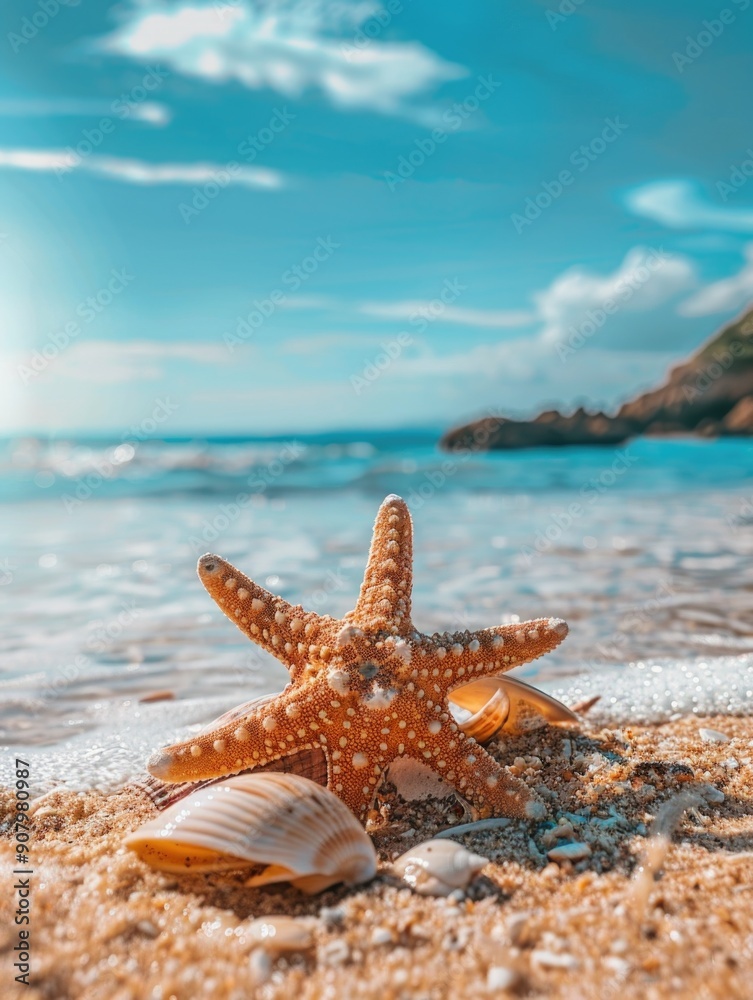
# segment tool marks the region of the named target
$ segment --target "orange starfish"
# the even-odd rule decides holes
[[[365,818],[381,779],[392,760],[407,756],[427,765],[474,805],[480,814],[540,818],[545,809],[525,784],[497,763],[476,741],[459,730],[446,700],[452,690],[476,679],[500,673],[534,659],[556,647],[569,631],[564,621],[551,618],[493,627],[475,632],[424,635],[415,630],[411,620],[412,528],[410,513],[404,500],[392,494],[380,505],[362,588],[355,608],[341,620],[304,611],[259,587],[226,561],[212,554],[200,557],[197,571],[210,595],[247,636],[274,655],[289,668],[291,681],[280,695],[200,735],[157,752],[148,762],[150,773],[168,782],[186,782],[220,777],[259,766],[303,750],[319,748],[327,758],[327,787],[342,799],[361,820]]]

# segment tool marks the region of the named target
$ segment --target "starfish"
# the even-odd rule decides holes
[[[208,554],[198,559],[198,577],[225,614],[251,639],[279,659],[290,671],[290,682],[279,695],[199,735],[156,752],[147,763],[152,775],[172,783],[212,779],[252,769],[301,751],[318,747],[327,759],[327,786],[364,822],[388,765],[399,758],[412,758],[436,772],[482,815],[542,818],[545,808],[526,784],[506,770],[472,738],[460,731],[447,704],[449,692],[478,678],[496,675],[532,660],[556,647],[569,631],[564,620],[549,618],[497,626],[476,631],[425,635],[417,632],[411,620],[412,556],[412,524],[408,507],[400,497],[390,494],[379,507],[363,582],[355,608],[340,620],[303,610],[264,590],[219,556]]]

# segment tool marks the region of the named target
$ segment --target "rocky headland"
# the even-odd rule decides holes
[[[638,435],[672,435],[689,434],[711,437],[753,435],[753,310],[752,306],[719,331],[685,362],[672,369],[663,384],[623,404],[615,415],[580,408],[570,414],[548,409],[529,421],[488,416],[449,431],[441,438],[441,446],[448,450],[492,450],[573,445],[616,445]]]

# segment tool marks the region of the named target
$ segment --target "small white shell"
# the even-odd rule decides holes
[[[245,884],[255,886],[286,880],[306,892],[317,892],[338,882],[357,883],[368,881],[376,874],[376,854],[370,839],[355,817],[339,798],[310,780],[297,775],[272,772],[262,772],[237,776],[194,792],[127,837],[125,844],[153,867],[172,872],[201,872],[226,870],[257,865],[257,870]]]
[[[263,948],[268,952],[277,954],[288,951],[301,951],[310,948],[313,944],[313,936],[310,930],[301,920],[282,915],[270,915],[253,920],[245,929],[245,934],[255,945]]]
[[[488,863],[488,859],[472,853],[462,845],[449,839],[433,839],[408,850],[392,864],[393,871],[418,893],[425,895],[446,896],[458,889],[464,889],[475,875]]]
[[[555,724],[559,723],[578,724],[578,718],[567,706],[536,688],[516,678],[494,676],[475,680],[452,691],[448,697],[451,703],[470,715],[458,723],[459,729],[483,744],[503,730],[512,734],[525,732],[546,723]]]

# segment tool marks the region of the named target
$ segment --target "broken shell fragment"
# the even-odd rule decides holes
[[[449,696],[450,705],[460,710],[457,715],[459,729],[482,744],[487,742],[501,731],[512,734],[519,734],[546,724],[578,724],[578,717],[564,704],[534,687],[516,678],[493,676],[476,680],[453,690]]]
[[[591,848],[586,842],[569,842],[557,846],[548,851],[547,855],[550,860],[558,862],[565,861],[569,861],[573,862],[582,860],[591,856]]]
[[[400,877],[418,893],[424,895],[447,896],[458,889],[465,889],[474,876],[488,863],[488,859],[468,851],[463,845],[448,839],[434,839],[418,845],[400,856],[392,865],[393,872]]]
[[[253,944],[263,948],[268,952],[275,954],[291,951],[305,951],[313,945],[313,936],[310,930],[301,920],[281,915],[270,915],[253,920],[246,928],[246,934]]]
[[[339,882],[357,884],[370,880],[376,873],[376,855],[372,842],[350,810],[335,795],[306,778],[291,774],[263,772],[237,776],[202,788],[178,802],[126,838],[125,844],[152,867],[171,872],[206,872],[255,867],[245,885],[258,886],[286,880],[306,892],[315,893]]]

